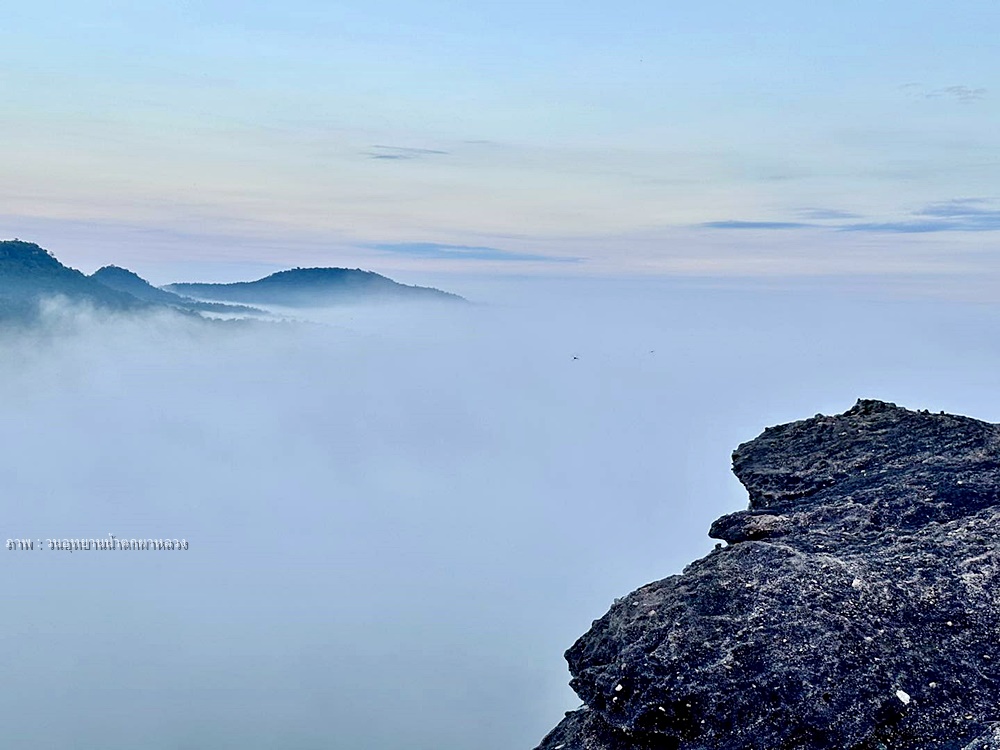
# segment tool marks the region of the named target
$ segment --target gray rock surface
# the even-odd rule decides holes
[[[750,509],[718,518],[709,534],[728,543],[676,575],[643,587],[621,600],[567,651],[573,686],[587,707],[571,714],[541,742],[540,750],[779,750],[837,748],[843,750],[1000,750],[993,723],[1000,720],[1000,427],[964,417],[911,411],[880,401],[862,400],[841,416],[822,416],[769,429],[733,453],[733,469],[750,494]]]

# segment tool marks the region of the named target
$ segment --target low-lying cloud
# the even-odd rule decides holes
[[[561,654],[618,595],[673,572],[712,547],[704,533],[713,517],[742,507],[746,497],[729,472],[729,451],[770,424],[846,408],[860,395],[1000,419],[994,379],[1000,356],[981,342],[995,339],[997,315],[982,308],[868,298],[827,288],[793,291],[694,282],[527,281],[451,287],[482,304],[449,308],[344,308],[312,313],[313,324],[211,324],[162,315],[122,318],[51,305],[40,328],[0,336],[0,434],[5,538],[159,537],[189,540],[187,552],[6,550],[3,584],[6,687],[0,693],[0,717],[8,743],[90,748],[136,739],[146,748],[200,747],[448,750],[528,748],[574,705]]]

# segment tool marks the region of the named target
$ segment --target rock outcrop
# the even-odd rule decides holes
[[[862,399],[849,411],[771,428],[733,453],[733,470],[750,493],[749,509],[719,518],[709,534],[727,543],[675,576],[647,585],[620,600],[567,653],[574,688],[586,706],[570,714],[542,741],[539,750],[947,750],[1000,749],[1000,612],[1000,427],[961,416],[910,411],[892,404]]]

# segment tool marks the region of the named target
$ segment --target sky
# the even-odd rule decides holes
[[[772,424],[848,409],[859,396],[999,421],[996,289],[1000,286],[999,6],[994,2],[516,2],[328,2],[39,0],[4,7],[0,27],[0,238],[31,239],[86,273],[113,262],[156,282],[248,280],[290,266],[354,266],[464,294],[474,305],[299,311],[311,324],[209,325],[159,312],[121,317],[47,300],[37,327],[0,331],[0,471],[6,538],[181,536],[192,542],[184,556],[131,558],[5,552],[0,594],[18,608],[0,624],[0,668],[17,678],[0,695],[4,735],[42,747],[106,747],[108,737],[143,736],[144,747],[495,749],[531,746],[577,703],[561,655],[619,595],[676,572],[711,548],[710,521],[748,502],[729,469],[731,450]]]
[[[43,0],[6,7],[0,37],[3,166],[0,170],[0,235],[38,241],[86,272],[110,261],[130,266],[161,283],[189,278],[225,279],[290,265],[354,265],[397,274],[456,273],[621,276],[916,276],[927,281],[993,278],[1000,226],[998,72],[1000,8],[993,2],[705,2],[286,2],[143,2]]]

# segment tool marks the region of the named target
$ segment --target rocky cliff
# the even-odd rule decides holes
[[[750,494],[749,509],[722,517],[711,526],[710,535],[727,543],[675,576],[644,586],[618,602],[567,653],[573,685],[586,707],[570,714],[543,740],[539,750],[775,750],[835,748],[842,750],[1000,749],[1000,665],[1000,426],[952,415],[916,412],[878,401],[861,400],[849,411],[771,428],[733,453],[733,469]]]

